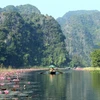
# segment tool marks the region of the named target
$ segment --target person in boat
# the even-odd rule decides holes
[[[48,71],[52,72],[56,72],[57,71],[53,68],[49,68],[51,69]]]

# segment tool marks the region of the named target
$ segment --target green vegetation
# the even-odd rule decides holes
[[[84,67],[85,63],[83,61],[78,55],[74,55],[74,57],[73,55],[69,65],[71,67]]]
[[[100,67],[100,49],[95,49],[97,50],[94,50],[91,54],[92,66],[95,67]]]
[[[63,66],[68,64],[69,60],[68,53],[65,48],[65,41],[64,43],[65,38],[58,23],[57,22],[53,17],[46,15],[47,16],[42,15],[38,9],[33,6],[29,5],[24,5],[22,6],[15,7],[13,6],[8,6],[2,9],[1,8],[0,17],[0,64],[2,64],[7,67],[8,66],[12,66],[12,68],[17,68],[25,66],[25,67],[36,66],[44,66],[44,67],[49,65],[52,64],[59,66]]]

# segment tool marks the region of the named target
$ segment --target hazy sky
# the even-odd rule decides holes
[[[46,14],[53,16],[55,18],[62,17],[65,13],[69,11],[82,10],[99,10],[100,12],[100,0],[0,0],[0,8],[3,8],[7,6],[8,5],[12,5],[17,6],[25,4],[30,4],[36,6],[41,12],[41,13],[45,15]]]

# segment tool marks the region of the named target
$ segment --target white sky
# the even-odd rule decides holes
[[[20,6],[18,5],[30,4],[37,7],[40,11],[41,13],[45,15],[46,14],[53,16],[55,19],[59,17],[62,17],[65,13],[69,11],[82,10],[99,10],[100,12],[100,0],[0,0],[0,8],[3,8],[9,5]]]

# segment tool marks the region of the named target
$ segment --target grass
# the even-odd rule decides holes
[[[5,66],[0,65],[0,72],[6,72],[11,71],[16,69],[12,69],[12,67],[10,66],[7,68],[3,67]]]
[[[91,71],[100,71],[100,67],[87,67],[83,68],[84,70]]]

